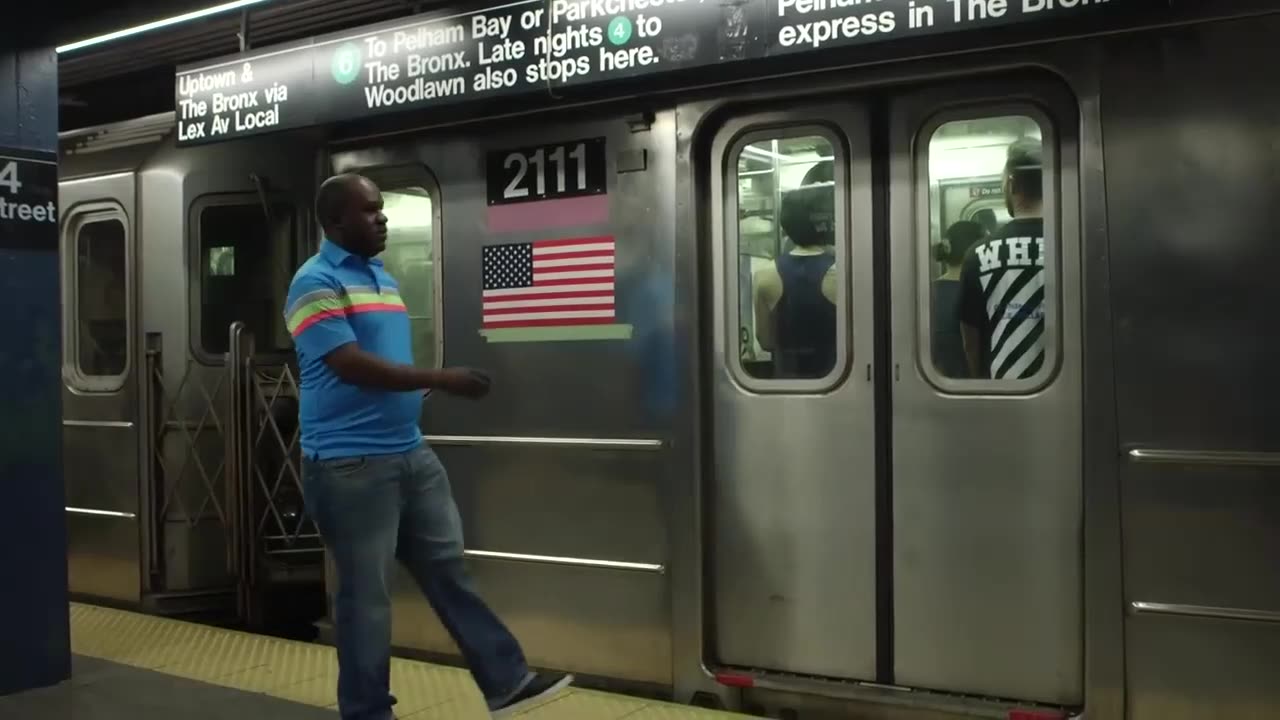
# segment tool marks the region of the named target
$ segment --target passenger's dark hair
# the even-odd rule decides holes
[[[1011,192],[1034,202],[1041,202],[1043,194],[1043,169],[1041,144],[1038,140],[1024,139],[1011,144],[1008,149],[1005,172],[1011,179]]]
[[[984,238],[987,234],[986,230],[978,223],[971,221],[958,221],[950,226],[944,233],[945,242],[935,245],[935,259],[950,266],[957,266],[961,264],[972,247]]]
[[[835,203],[834,188],[834,163],[828,159],[815,164],[806,173],[801,182],[801,186],[783,193],[778,213],[778,223],[785,234],[797,247],[815,247],[830,246],[834,244]]]
[[[978,223],[989,233],[994,233],[998,227],[998,223],[995,212],[992,208],[984,208],[975,212],[972,216],[973,221]]]
[[[835,227],[834,186],[829,184],[816,184],[789,191],[783,194],[778,219],[779,224],[785,234],[797,247],[818,247],[834,245]]]
[[[817,163],[808,170],[802,180],[802,185],[809,185],[827,182],[834,182],[834,163],[830,160],[825,160]]]
[[[337,224],[340,220],[351,188],[361,179],[360,175],[352,173],[347,173],[333,176],[324,181],[317,192],[316,203],[316,212],[317,218],[322,228],[327,228]]]

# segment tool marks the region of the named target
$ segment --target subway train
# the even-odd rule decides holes
[[[776,717],[1259,718],[1280,714],[1280,572],[1280,406],[1267,393],[1280,358],[1274,325],[1280,99],[1271,80],[1280,11],[1244,2],[1168,4],[1122,27],[1074,27],[1029,41],[976,30],[934,52],[870,46],[824,60],[621,91],[297,128],[194,145],[177,137],[181,111],[62,133],[60,158],[64,305],[64,430],[70,583],[77,597],[164,614],[227,618],[262,631],[291,614],[327,633],[329,566],[300,494],[296,366],[282,306],[293,271],[319,246],[313,193],[331,173],[360,172],[381,186],[391,233],[383,260],[402,286],[418,364],[483,366],[496,380],[483,403],[433,395],[424,400],[422,430],[448,467],[466,530],[468,559],[483,593],[526,645],[532,665],[575,671],[597,685]],[[1003,326],[1005,372],[944,372],[932,348],[947,317],[932,311],[950,273],[937,251],[956,222],[978,222],[989,235],[1014,222],[1007,158],[1012,145],[1034,146],[1044,233],[1017,302],[1036,305],[1035,328]],[[827,357],[817,363],[785,362],[767,295],[787,257],[823,256]],[[404,654],[456,661],[456,648],[406,576],[397,578],[393,644]]]

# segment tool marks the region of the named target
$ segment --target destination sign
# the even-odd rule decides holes
[[[1050,22],[1133,7],[1144,0],[549,0],[516,0],[484,9],[442,12],[181,68],[176,77],[176,105],[180,146],[481,99],[556,90],[709,65],[805,53],[911,37],[1037,21]]]

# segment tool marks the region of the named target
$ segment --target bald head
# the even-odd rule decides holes
[[[346,173],[331,177],[322,184],[317,194],[316,205],[317,218],[327,237],[350,252],[367,257],[371,257],[384,250],[387,234],[387,219],[382,212],[383,203],[380,191],[372,181],[358,174]]]
[[[332,176],[323,182],[318,191],[316,202],[316,212],[321,226],[327,230],[332,226],[339,223],[348,198],[361,183],[369,181],[359,175],[351,172]]]

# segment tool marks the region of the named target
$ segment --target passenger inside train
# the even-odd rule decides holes
[[[783,192],[777,223],[792,247],[776,256],[773,263],[757,271],[753,278],[753,301],[758,342],[763,349],[772,353],[775,378],[820,378],[828,374],[834,366],[836,354],[836,324],[837,278],[836,271],[833,163],[829,160],[814,165],[805,175],[799,188]]]
[[[987,207],[976,210],[971,217],[972,221],[978,223],[987,235],[992,235],[999,229],[1000,221],[997,217],[995,209]]]
[[[944,267],[943,273],[933,281],[933,290],[931,308],[932,350],[934,366],[945,376],[951,378],[968,378],[970,374],[961,334],[959,316],[961,292],[960,278],[964,262],[974,245],[987,239],[989,235],[985,227],[977,222],[961,220],[953,224],[944,232],[944,241],[935,245],[935,257]],[[990,218],[994,219],[994,213],[987,209]]]
[[[1007,208],[1012,218],[989,239],[977,244],[962,267],[960,283],[960,307],[961,329],[971,376],[1002,380],[1017,380],[1035,376],[1044,362],[1045,249],[1042,210],[1042,154],[1040,141],[1023,139],[1009,146],[1001,184]]]

